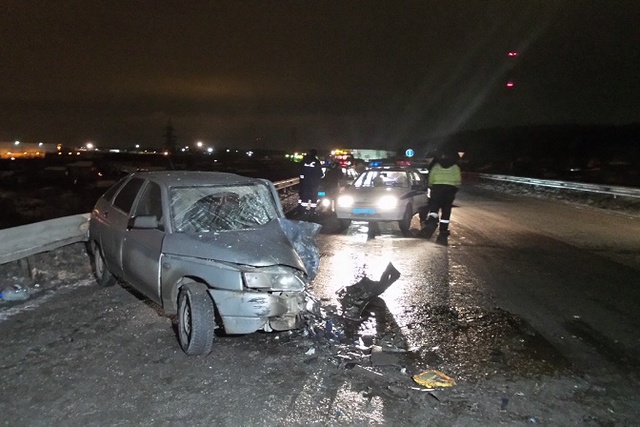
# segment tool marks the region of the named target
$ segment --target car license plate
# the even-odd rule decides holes
[[[375,214],[375,209],[371,208],[354,208],[352,212],[354,214]]]

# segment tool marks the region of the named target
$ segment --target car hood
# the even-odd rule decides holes
[[[168,255],[189,256],[257,267],[262,267],[274,265],[286,265],[301,270],[313,279],[317,271],[319,255],[315,239],[320,228],[318,224],[295,221],[284,219],[276,219],[259,228],[243,230],[205,233],[175,233],[167,235],[163,242],[163,253]]]

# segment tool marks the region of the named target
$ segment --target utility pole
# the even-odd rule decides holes
[[[164,136],[165,138],[165,144],[164,148],[168,153],[172,154],[176,152],[176,138],[173,132],[174,130],[170,118],[166,127]]]

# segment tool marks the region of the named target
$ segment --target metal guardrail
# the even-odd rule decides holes
[[[56,249],[69,244],[87,240],[89,221],[89,213],[59,218],[11,228],[0,230],[0,265],[5,263],[28,257],[35,254]]]
[[[277,190],[283,190],[299,184],[300,179],[298,178],[292,178],[290,179],[274,182],[273,183]]]
[[[0,265],[31,256],[36,254],[53,250],[70,244],[88,240],[88,234],[90,213],[86,213],[58,218],[6,229],[0,230]],[[274,182],[274,185],[279,192],[299,184],[299,178],[290,179]]]
[[[564,181],[539,179],[513,176],[477,173],[466,173],[467,176],[472,176],[484,179],[515,183],[567,190],[600,194],[609,195],[615,197],[619,197],[640,198],[640,188],[607,185],[603,184],[592,184]]]

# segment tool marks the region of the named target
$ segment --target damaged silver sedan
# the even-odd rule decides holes
[[[277,331],[294,329],[301,326],[306,288],[316,274],[319,258],[315,238],[320,227],[314,223],[291,221],[285,218],[276,189],[270,181],[226,173],[173,171],[133,173],[115,184],[97,202],[91,214],[89,243],[93,257],[97,282],[103,286],[113,285],[119,278],[162,306],[167,315],[178,315],[178,341],[188,355],[209,354],[215,337],[215,327],[222,328],[228,334],[247,334],[258,330]]]

